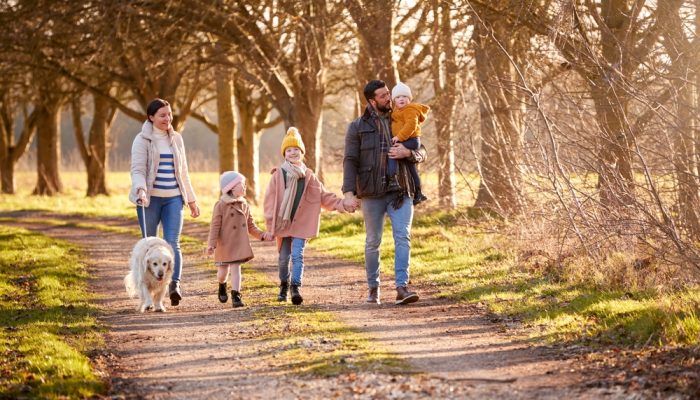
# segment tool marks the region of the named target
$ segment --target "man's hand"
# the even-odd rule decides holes
[[[351,213],[355,212],[359,205],[359,201],[355,198],[351,198],[347,198],[343,199],[343,208],[344,208],[346,212],[350,212]]]
[[[388,154],[389,158],[394,159],[399,159],[406,158],[410,156],[411,156],[411,151],[402,144],[398,143],[396,143],[390,148]]]
[[[353,192],[345,192],[344,195],[343,206],[347,212],[353,212],[357,209],[359,205],[359,201],[356,197]]]

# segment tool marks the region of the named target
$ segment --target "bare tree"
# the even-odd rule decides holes
[[[13,99],[13,95],[10,90],[6,89],[0,92],[0,165],[1,187],[2,193],[10,194],[14,194],[14,173],[16,164],[19,160],[26,152],[36,131],[36,111],[28,112],[26,103],[21,105],[17,100]],[[18,111],[22,117],[21,130],[18,138],[15,134],[15,127]]]
[[[517,212],[522,209],[522,179],[520,167],[523,142],[521,127],[522,110],[517,87],[517,67],[514,63],[513,55],[519,50],[518,41],[523,39],[522,28],[516,31],[516,26],[503,17],[497,9],[509,9],[510,0],[503,0],[486,7],[474,7],[474,31],[473,38],[477,85],[479,94],[481,138],[480,174],[481,180],[475,206],[506,214]]]
[[[448,2],[433,0],[432,5],[434,15],[431,75],[433,79],[433,86],[435,94],[434,105],[435,124],[437,135],[437,152],[439,161],[438,178],[438,191],[439,203],[441,207],[454,208],[456,204],[454,189],[454,164],[453,119],[457,96],[457,78],[458,72],[452,28],[452,11]]]
[[[74,132],[76,139],[76,145],[87,170],[87,196],[109,195],[106,182],[108,168],[109,132],[115,117],[116,109],[104,96],[93,92],[90,96],[92,100],[92,118],[88,134],[88,140],[86,144],[82,123],[82,106],[79,97],[75,97],[71,102]],[[103,93],[109,89],[102,89]]]

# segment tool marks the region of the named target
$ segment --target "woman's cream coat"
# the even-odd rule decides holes
[[[142,131],[135,137],[132,147],[131,158],[131,176],[132,186],[129,196],[129,200],[136,205],[138,188],[145,188],[147,197],[145,206],[149,206],[151,193],[156,177],[157,169],[161,159],[154,140],[153,127],[151,121],[145,121],[142,127]],[[183,197],[184,204],[196,201],[196,197],[190,181],[183,140],[181,135],[172,129],[169,134],[171,148],[173,152],[175,168],[175,177]]]

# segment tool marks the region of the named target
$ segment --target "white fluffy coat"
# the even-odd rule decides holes
[[[138,241],[133,250],[130,259],[130,272],[124,277],[124,282],[127,293],[131,298],[138,297],[141,301],[136,311],[143,312],[155,308],[155,311],[165,312],[166,308],[162,305],[173,273],[174,258],[171,246],[161,238],[155,237],[148,237]]]

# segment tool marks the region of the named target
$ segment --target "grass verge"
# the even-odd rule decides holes
[[[93,370],[87,356],[91,351],[103,347],[95,308],[90,304],[91,296],[86,290],[87,273],[76,248],[64,242],[55,240],[23,229],[0,226],[0,294],[0,342],[2,349],[0,360],[0,398],[86,398],[104,393],[106,385],[102,378]]]
[[[549,274],[542,270],[524,268],[506,237],[491,232],[495,231],[471,218],[469,210],[463,209],[454,212],[436,211],[416,213],[412,231],[411,274],[414,282],[433,287],[440,297],[484,305],[488,311],[504,319],[519,319],[532,328],[532,339],[550,341],[573,341],[611,345],[662,345],[667,344],[700,345],[700,288],[694,287],[675,292],[605,289],[591,282],[568,279],[566,274]],[[310,246],[332,256],[363,264],[364,232],[362,218],[359,214],[346,215],[324,214],[320,237],[312,240]],[[393,275],[393,241],[388,220],[380,252],[383,274]]]

